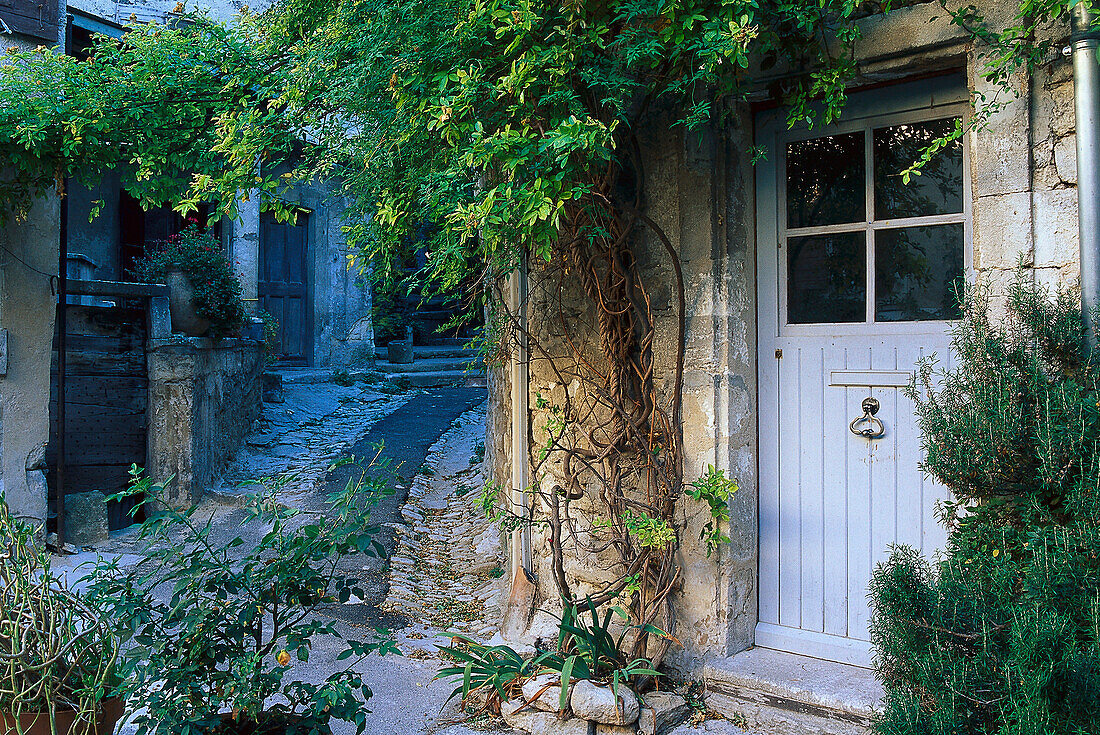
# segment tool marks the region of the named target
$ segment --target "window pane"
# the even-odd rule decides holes
[[[789,238],[787,242],[788,252],[788,324],[852,322],[864,322],[866,317],[866,237],[864,232],[854,232]]]
[[[878,231],[875,236],[876,321],[950,320],[960,318],[955,289],[963,282],[963,242],[964,232],[962,223],[942,225]]]
[[[787,215],[789,228],[846,223],[866,221],[864,133],[858,132],[790,143],[787,147]]]
[[[901,174],[920,158],[921,153],[930,143],[954,130],[957,118],[901,125],[874,130],[875,190],[875,215],[877,220],[962,212],[963,203],[962,172],[962,142],[958,139],[936,154],[920,169],[920,175],[911,176],[908,185],[902,181]]]

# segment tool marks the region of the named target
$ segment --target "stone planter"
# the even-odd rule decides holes
[[[199,317],[194,309],[194,289],[188,276],[182,270],[174,269],[168,272],[165,279],[170,289],[169,298],[172,332],[179,332],[192,337],[198,337],[205,336],[209,331],[211,324],[209,320]]]
[[[412,340],[400,340],[387,343],[387,359],[392,364],[408,364],[414,362]]]

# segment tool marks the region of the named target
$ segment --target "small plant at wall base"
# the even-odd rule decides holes
[[[1086,356],[1078,295],[1059,291],[1052,299],[1021,272],[1008,294],[1007,316],[993,310],[987,290],[970,291],[964,299],[963,317],[953,335],[954,366],[945,373],[926,360],[912,391],[927,456],[924,469],[951,490],[955,500],[942,504],[940,515],[949,532],[946,548],[933,564],[909,547],[898,547],[872,577],[871,592],[874,608],[870,633],[877,650],[876,667],[887,693],[875,726],[881,735],[1013,735],[1100,733],[1100,375],[1096,361]]]
[[[265,368],[271,368],[277,361],[282,349],[279,323],[274,316],[264,309],[259,309],[258,315],[262,322],[263,350]]]
[[[622,652],[627,649],[626,639],[642,632],[660,639],[671,638],[668,634],[650,625],[630,625],[630,615],[621,607],[608,607],[601,614],[591,599],[587,598],[583,607],[564,601],[555,648],[537,651],[533,657],[521,656],[508,646],[482,644],[465,636],[457,636],[455,645],[440,649],[447,662],[439,670],[435,678],[457,682],[448,699],[460,696],[468,712],[474,715],[486,710],[498,714],[504,701],[521,696],[521,688],[525,681],[544,673],[556,673],[558,710],[567,711],[571,686],[578,680],[587,680],[610,687],[615,693],[632,682],[661,676],[646,658],[633,658]],[[616,617],[624,621],[617,636],[611,631]],[[468,707],[473,702],[477,703],[476,709]]]
[[[99,728],[109,731],[122,712],[117,698],[119,641],[102,614],[83,597],[69,589],[62,578],[51,570],[49,553],[35,544],[35,529],[13,517],[0,494],[0,732],[16,735],[92,735]]]
[[[277,502],[270,490],[251,497],[241,528],[260,529],[260,539],[249,542],[244,535],[227,540],[213,537],[213,525],[193,508],[181,512],[168,507],[142,524],[140,534],[147,542],[148,563],[124,571],[114,561],[99,561],[88,593],[111,613],[128,646],[123,662],[125,694],[143,707],[132,719],[139,735],[327,735],[331,720],[345,720],[364,733],[370,688],[354,668],[366,655],[396,653],[395,645],[380,630],[365,638],[344,638],[324,609],[364,595],[358,578],[340,573],[340,562],[351,554],[383,554],[366,517],[373,503],[388,492],[386,480],[366,473],[330,498],[323,516],[304,515]],[[343,646],[336,671],[319,682],[303,679],[294,664],[309,661],[318,639],[335,640]],[[131,490],[156,502],[163,489],[134,469]]]
[[[180,271],[185,275],[193,290],[193,305],[197,316],[210,322],[210,335],[216,337],[230,336],[238,332],[244,324],[246,315],[241,298],[241,287],[219,242],[213,234],[200,228],[197,220],[191,219],[183,231],[153,245],[152,249],[137,263],[135,277],[144,282],[165,283],[171,271]],[[265,339],[268,333],[265,322]]]

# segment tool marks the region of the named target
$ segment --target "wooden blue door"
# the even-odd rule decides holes
[[[280,362],[290,365],[305,365],[309,363],[311,352],[311,306],[308,276],[308,214],[300,213],[294,222],[280,223],[272,215],[264,215],[261,220],[260,235],[261,264],[258,291],[261,307],[273,317],[278,325]]]

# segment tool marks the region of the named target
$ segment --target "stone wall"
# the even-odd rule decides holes
[[[36,202],[30,211],[7,219],[0,227],[0,494],[4,494],[14,514],[37,524],[45,524],[47,513],[45,451],[49,430],[50,357],[55,311],[51,277],[57,275],[59,247],[59,199],[51,193]],[[40,45],[43,41],[18,35],[0,34],[3,45],[28,50]]]
[[[263,363],[260,343],[247,340],[175,337],[171,339],[150,340],[148,353],[149,405],[148,476],[158,481],[174,477],[166,496],[172,505],[183,508],[191,505],[220,474],[262,412],[260,377]]]
[[[47,488],[45,472],[45,447],[48,440],[51,354],[56,301],[50,276],[57,273],[59,246],[59,206],[57,198],[52,195],[38,201],[25,218],[11,222],[0,228],[0,329],[7,333],[6,372],[0,369],[0,488],[14,514],[40,524],[45,523],[47,511]]]
[[[687,347],[683,417],[685,480],[689,482],[713,463],[739,482],[740,490],[731,502],[730,544],[708,557],[698,535],[707,510],[687,498],[678,504],[681,586],[675,597],[676,634],[685,646],[670,653],[670,663],[686,672],[697,671],[706,658],[733,654],[751,645],[756,622],[757,534],[757,406],[755,173],[746,155],[753,142],[754,111],[745,105],[735,108],[729,126],[700,134],[683,132],[658,122],[641,135],[646,168],[646,211],[669,236],[684,272],[687,295]],[[996,97],[998,111],[969,137],[973,208],[971,277],[1002,288],[1021,261],[1041,283],[1073,285],[1078,273],[1072,84],[1070,60],[1056,54],[1032,78],[1016,77],[1014,93],[996,92],[982,76],[982,60],[937,4],[923,4],[868,20],[857,52],[862,61],[858,86],[894,83],[959,70],[970,93]],[[561,288],[554,273],[534,268],[528,314],[534,334],[559,353],[561,336],[552,302],[561,294],[571,319],[586,320],[586,301],[568,281]],[[511,463],[508,371],[489,371],[491,405],[487,430],[487,455],[494,464],[491,476],[508,487]],[[656,239],[649,233],[639,249],[651,286],[659,345],[674,344],[675,315],[671,305],[672,273]],[[544,360],[534,359],[530,367],[531,396],[530,439],[536,447],[544,438],[546,414],[535,407],[537,394],[553,401],[570,389]],[[539,607],[551,611],[557,604],[545,531],[532,530],[533,569],[539,581]],[[590,589],[610,574],[607,559],[579,558],[566,565],[581,590]],[[550,462],[538,483],[546,491],[560,480],[561,469]],[[549,613],[535,613],[531,633],[544,635],[555,622]],[[658,353],[657,375],[671,375],[670,352]],[[1004,11],[993,3],[985,3],[990,11]],[[768,103],[764,92],[755,102]]]

